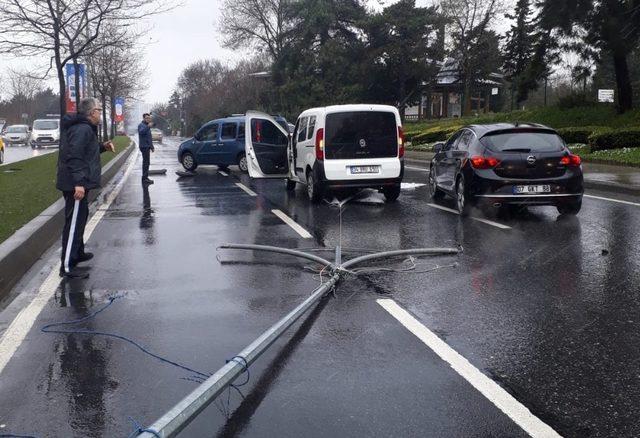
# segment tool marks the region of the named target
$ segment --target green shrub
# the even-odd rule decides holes
[[[445,126],[447,127],[436,126],[425,130],[418,134],[413,136],[412,140],[415,144],[419,144],[430,143],[447,140],[451,135],[462,127],[458,125],[454,125],[452,126]]]
[[[580,92],[576,93],[572,93],[566,96],[560,97],[557,104],[558,108],[563,109],[569,109],[593,106],[595,103],[594,99],[590,95]]]
[[[585,126],[583,127],[573,127],[561,128],[557,129],[558,134],[562,137],[565,142],[569,144],[579,143],[584,144],[589,144],[589,137],[593,132],[606,128],[597,126]]]
[[[616,149],[640,147],[640,128],[623,128],[619,129],[603,128],[593,132],[589,137],[589,144],[592,151]]]

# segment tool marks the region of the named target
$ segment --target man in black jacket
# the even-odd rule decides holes
[[[153,184],[153,180],[148,177],[150,162],[150,153],[154,151],[151,129],[153,126],[153,120],[151,114],[145,113],[143,116],[143,121],[138,125],[139,143],[139,148],[143,157],[142,176],[142,184]]]
[[[69,114],[63,117],[61,128],[60,147],[57,170],[57,189],[63,192],[65,203],[65,223],[62,235],[62,247],[60,275],[68,277],[88,277],[88,275],[74,272],[73,268],[79,263],[90,260],[94,254],[84,251],[84,244],[83,235],[88,216],[88,195],[90,190],[100,187],[101,177],[101,168],[100,153],[107,151],[115,152],[115,148],[112,142],[99,143],[97,135],[97,127],[100,123],[102,108],[100,102],[93,98],[87,98],[80,102],[77,114]]]

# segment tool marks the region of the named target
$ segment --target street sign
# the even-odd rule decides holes
[[[77,112],[76,103],[76,92],[78,92],[81,100],[85,96],[86,86],[86,70],[84,64],[78,64],[80,90],[75,90],[75,68],[72,62],[66,65],[66,96],[67,112]]]
[[[613,103],[614,101],[614,90],[612,89],[599,89],[598,92],[598,102]]]
[[[499,91],[499,88],[497,87],[493,87],[491,91],[491,94],[494,95],[498,95]]]
[[[115,105],[114,112],[114,121],[118,123],[123,122],[124,120],[124,98],[119,97],[114,100]]]

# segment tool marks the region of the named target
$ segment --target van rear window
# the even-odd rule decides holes
[[[395,114],[391,112],[373,111],[358,111],[352,112],[331,113],[326,116],[325,131],[325,159],[358,159],[375,158],[396,157],[398,153],[397,128]]]

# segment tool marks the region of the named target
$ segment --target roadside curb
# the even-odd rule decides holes
[[[44,253],[48,249],[60,238],[60,232],[64,223],[64,199],[60,199],[18,230],[6,240],[0,244],[0,299],[4,298]],[[103,188],[117,173],[130,155],[136,149],[133,141],[102,169],[101,184]],[[102,190],[96,190],[90,193],[89,202],[93,202],[100,194]]]

